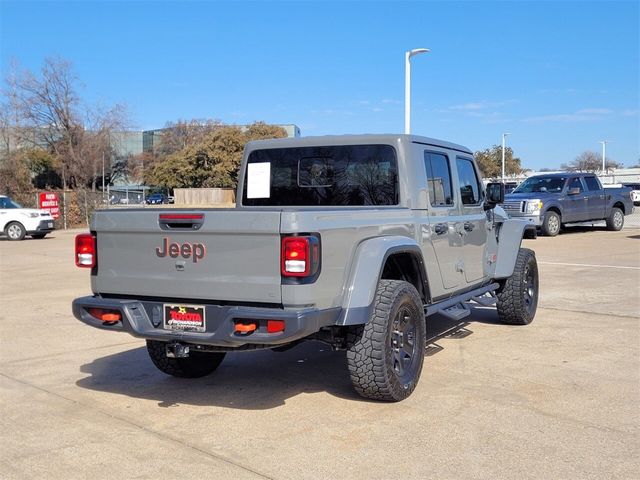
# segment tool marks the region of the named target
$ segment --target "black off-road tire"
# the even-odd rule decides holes
[[[6,225],[5,230],[5,234],[7,238],[11,241],[17,241],[25,239],[26,232],[25,228],[20,222],[13,221]]]
[[[45,238],[46,234],[46,233],[44,234],[31,234],[31,237],[34,239],[41,239]]]
[[[399,401],[408,397],[414,390],[419,380],[423,364],[426,344],[425,318],[422,301],[415,287],[408,282],[396,280],[380,280],[374,300],[374,308],[369,322],[365,325],[354,327],[348,335],[347,363],[352,383],[357,393],[366,398],[385,401]]]
[[[552,237],[558,235],[562,227],[560,215],[553,211],[547,211],[544,216],[544,218],[542,226],[542,230],[545,236],[549,236]]]
[[[500,320],[505,323],[513,325],[527,325],[533,321],[537,308],[539,284],[537,263],[535,254],[531,249],[521,248],[518,254],[513,274],[505,280],[497,295],[497,309]]]
[[[170,358],[166,356],[166,343],[160,341],[146,340],[147,350],[150,357],[155,366],[162,372],[175,377],[188,378],[198,378],[208,375],[218,368],[225,356],[225,352],[190,352],[189,357],[185,358]]]
[[[610,216],[606,220],[606,224],[607,230],[614,231],[619,231],[623,228],[624,224],[624,215],[621,209],[614,207],[611,211]]]

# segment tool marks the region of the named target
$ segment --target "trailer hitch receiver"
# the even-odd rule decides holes
[[[166,356],[169,358],[189,358],[190,347],[186,345],[180,343],[174,342],[166,344]]]

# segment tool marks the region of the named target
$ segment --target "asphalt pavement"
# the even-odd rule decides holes
[[[344,352],[335,352],[321,343],[309,342],[282,353],[268,351],[229,354],[216,373],[196,381],[171,378],[157,371],[148,358],[142,341],[123,334],[92,329],[72,318],[70,305],[73,298],[90,294],[88,272],[73,266],[73,231],[59,231],[43,240],[0,241],[0,479],[176,479],[242,478],[467,479],[636,479],[640,468],[640,230],[629,229],[617,232],[577,227],[557,237],[525,241],[525,246],[535,249],[540,268],[540,304],[535,322],[526,328],[499,324],[494,308],[476,308],[464,324],[433,316],[428,323],[429,344],[422,377],[413,395],[404,402],[392,404],[365,401],[355,394],[348,379]]]

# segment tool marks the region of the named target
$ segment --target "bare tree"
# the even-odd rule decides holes
[[[74,85],[77,79],[72,72],[70,63],[61,59],[47,58],[38,77],[28,70],[12,72],[12,81],[9,85],[11,89],[11,96],[17,104],[22,118],[26,127],[32,129],[36,134],[32,140],[36,144],[45,144],[57,156],[61,159],[61,174],[63,187],[67,188],[69,167],[79,162],[77,151],[83,132],[79,114],[79,100]]]
[[[92,190],[96,191],[96,183],[103,174],[102,170],[104,165],[105,175],[111,172],[111,160],[116,155],[119,148],[118,142],[122,135],[126,135],[126,131],[129,127],[127,110],[123,105],[117,104],[109,109],[95,108],[86,114],[85,129],[82,145],[82,162],[74,172],[80,182],[86,185],[90,184]]]
[[[222,126],[222,121],[209,119],[203,120],[193,119],[191,120],[179,120],[176,122],[168,122],[162,131],[157,153],[160,156],[165,156],[173,154],[182,150],[188,147],[202,142],[206,136]]]
[[[601,171],[602,167],[602,155],[592,151],[586,151],[578,155],[573,161],[561,165],[562,169],[570,171],[593,172]],[[611,159],[606,159],[606,163],[605,166],[607,170],[621,167],[621,164]]]
[[[14,127],[13,129],[10,114],[10,107],[8,103],[2,103],[0,106],[0,150],[3,156],[9,154],[13,145]]]
[[[63,188],[90,185],[94,188],[101,159],[112,147],[109,139],[112,131],[127,128],[127,115],[123,107],[118,105],[106,110],[85,107],[82,103],[78,93],[78,80],[73,71],[71,63],[61,58],[46,58],[38,75],[13,65],[5,82],[7,86],[3,93],[7,100],[7,104],[13,107],[15,118],[10,118],[9,123],[13,125],[13,131],[19,134],[19,145],[45,148],[56,157]]]

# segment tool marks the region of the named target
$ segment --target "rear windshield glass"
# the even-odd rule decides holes
[[[255,150],[249,156],[243,191],[243,206],[361,206],[398,205],[397,168],[396,150],[390,145],[353,145],[351,146],[333,146],[286,148]]]

